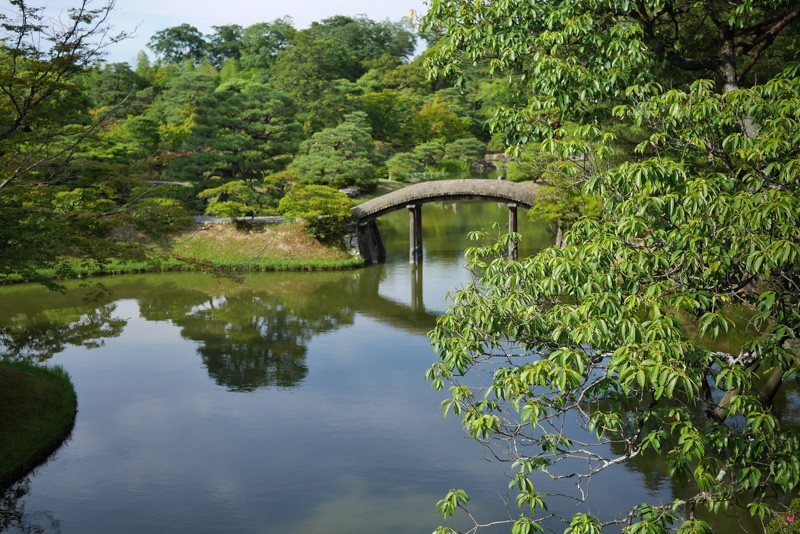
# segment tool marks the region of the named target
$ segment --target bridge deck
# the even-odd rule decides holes
[[[358,221],[366,221],[405,207],[411,205],[444,200],[479,199],[517,204],[524,207],[532,207],[535,197],[535,189],[530,186],[499,180],[477,179],[463,179],[459,180],[446,180],[418,183],[373,199],[353,208],[353,220]]]

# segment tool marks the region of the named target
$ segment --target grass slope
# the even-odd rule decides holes
[[[195,259],[237,271],[266,270],[306,270],[348,268],[362,265],[362,259],[352,257],[342,249],[323,245],[306,234],[303,223],[282,223],[284,224],[256,226],[249,230],[241,230],[230,224],[208,225],[175,240],[169,252],[179,257]]]
[[[68,374],[60,367],[44,367],[25,362],[13,362],[0,360],[0,494],[4,493],[8,487],[48,458],[62,443],[69,434],[74,424],[77,407],[76,395]]]
[[[363,258],[350,256],[348,252],[339,247],[323,245],[306,234],[304,223],[292,223],[256,225],[249,229],[238,229],[233,224],[214,224],[201,227],[183,235],[175,237],[171,243],[158,249],[146,250],[142,260],[108,261],[101,267],[75,260],[72,268],[78,278],[93,276],[188,270],[218,271],[237,273],[259,271],[291,270],[296,271],[351,269],[363,265]],[[0,285],[24,282],[28,281],[17,275],[0,276]],[[57,272],[43,268],[40,273],[45,276],[58,278]]]

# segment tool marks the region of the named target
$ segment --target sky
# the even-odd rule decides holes
[[[116,5],[109,19],[114,31],[135,31],[134,37],[109,47],[107,62],[127,62],[133,66],[138,52],[143,49],[152,60],[154,54],[145,46],[152,35],[162,29],[186,23],[193,25],[205,35],[213,32],[212,25],[238,24],[245,27],[258,22],[267,22],[286,16],[291,16],[297,29],[307,28],[313,22],[335,15],[356,15],[363,14],[372,19],[398,21],[413,11],[419,16],[427,10],[424,0],[245,0],[116,0]],[[33,5],[46,5],[48,15],[55,16],[76,4],[80,0],[39,0],[28,4]],[[99,6],[105,4],[105,0],[92,0],[92,5]]]

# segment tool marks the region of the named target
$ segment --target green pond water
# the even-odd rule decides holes
[[[507,208],[491,203],[458,203],[423,207],[425,259],[421,266],[408,264],[408,215],[403,211],[384,217],[380,225],[389,255],[387,264],[346,272],[251,274],[241,284],[190,273],[141,275],[101,279],[109,292],[99,297],[77,283],[64,295],[29,286],[0,287],[0,341],[13,356],[37,358],[66,367],[77,387],[79,410],[73,435],[51,459],[7,494],[0,505],[0,532],[116,533],[429,533],[442,522],[433,506],[451,487],[466,489],[477,519],[487,521],[506,516],[507,482],[502,464],[485,461],[482,447],[466,437],[455,417],[443,419],[438,405],[445,395],[431,390],[422,375],[435,359],[426,335],[446,306],[446,292],[470,279],[463,260],[467,232],[507,221]],[[681,491],[673,487],[659,457],[646,457],[597,476],[584,509],[604,517],[646,499],[671,499]],[[553,236],[520,213],[523,256],[551,243]],[[570,515],[577,510],[572,502],[553,500],[552,511]],[[458,529],[470,524],[459,516],[446,523]],[[566,525],[553,521],[548,526],[561,533]],[[720,524],[733,533],[734,521]],[[487,532],[508,532],[507,526]]]

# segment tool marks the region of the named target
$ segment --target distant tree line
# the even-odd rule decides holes
[[[244,27],[237,25],[213,26],[214,33],[206,36],[188,23],[158,31],[147,43],[153,58],[140,51],[136,64],[95,62],[81,77],[83,111],[87,117],[110,115],[98,133],[75,153],[85,166],[125,175],[135,169],[140,176],[192,186],[169,192],[168,197],[188,211],[230,215],[274,214],[289,187],[297,183],[372,190],[380,178],[411,180],[449,176],[468,171],[472,163],[482,161],[487,145],[502,151],[502,143],[492,139],[486,125],[490,115],[490,102],[503,92],[486,76],[465,94],[450,88],[450,80],[429,81],[421,64],[429,51],[413,59],[420,37],[408,21],[374,21],[366,17],[333,16],[298,31],[288,17]],[[428,35],[425,40],[435,49],[436,37]]]

